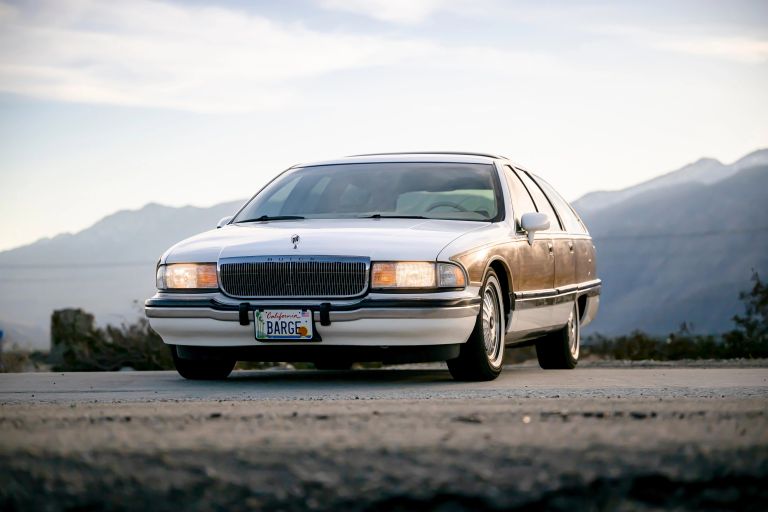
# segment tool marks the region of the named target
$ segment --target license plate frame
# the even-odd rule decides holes
[[[284,308],[254,310],[254,335],[256,340],[262,342],[307,342],[316,340],[312,310],[301,308],[296,309]]]

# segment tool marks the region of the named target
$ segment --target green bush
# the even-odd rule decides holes
[[[109,325],[102,329],[96,328],[94,324],[94,316],[80,309],[55,310],[52,316],[51,331],[51,360],[54,371],[114,371],[123,368],[132,368],[136,370],[160,370],[173,369],[173,362],[170,352],[159,336],[151,329],[147,320],[143,317],[131,324],[124,324],[119,327]]]

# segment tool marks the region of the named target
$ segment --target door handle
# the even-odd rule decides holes
[[[574,243],[569,241],[568,245],[569,249],[569,252],[572,253],[574,252]]]
[[[548,242],[547,247],[548,245],[549,254],[553,254],[553,244]]]

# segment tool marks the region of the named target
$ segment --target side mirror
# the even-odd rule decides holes
[[[224,217],[219,221],[217,225],[217,229],[222,227],[229,223],[233,218],[233,216],[227,216],[225,217]]]
[[[534,235],[536,231],[543,231],[549,229],[550,225],[550,222],[546,214],[538,212],[531,212],[523,214],[520,221],[522,230],[526,232],[528,237],[528,241],[531,246],[534,240]]]

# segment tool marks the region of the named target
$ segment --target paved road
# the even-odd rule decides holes
[[[574,371],[548,371],[510,366],[496,382],[470,384],[452,382],[444,370],[392,369],[345,372],[286,371],[238,372],[226,382],[206,383],[184,381],[172,372],[0,375],[0,510],[425,510],[768,510],[768,368],[669,369],[581,369]]]
[[[677,368],[652,369],[638,368],[585,368],[572,371],[546,371],[530,367],[507,367],[498,380],[481,383],[460,383],[452,381],[446,369],[390,369],[337,372],[276,370],[268,371],[239,371],[224,382],[200,382],[186,381],[173,372],[53,373],[0,374],[0,403],[30,403],[53,402],[64,403],[90,401],[106,402],[123,401],[139,402],[158,400],[210,400],[404,399],[441,398],[591,398],[687,397],[691,398],[768,397],[768,368],[709,369]]]

